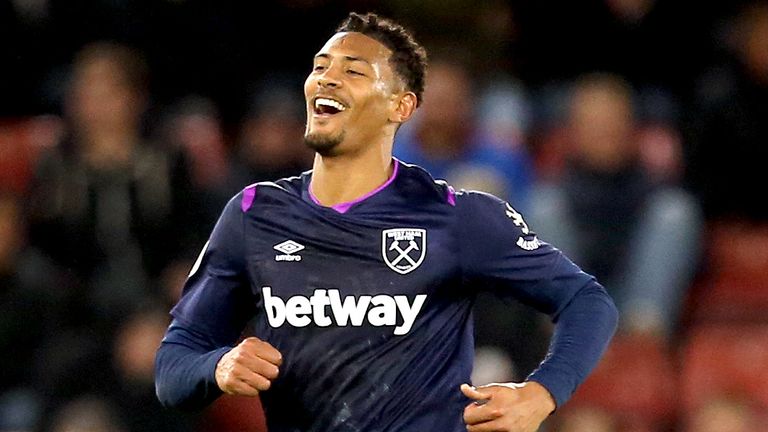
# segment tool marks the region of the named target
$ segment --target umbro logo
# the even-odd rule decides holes
[[[294,255],[305,248],[304,246],[292,240],[287,240],[272,247],[277,251],[282,253],[275,256],[275,261],[301,261],[302,257],[299,255]]]

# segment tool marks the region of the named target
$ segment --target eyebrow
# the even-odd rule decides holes
[[[359,57],[352,56],[347,55],[342,57],[347,61],[354,62],[360,62],[365,63],[372,66],[371,62],[363,58]],[[321,58],[328,59],[332,56],[326,53],[321,53],[316,55],[315,54],[315,59]]]

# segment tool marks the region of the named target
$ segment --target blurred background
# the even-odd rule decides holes
[[[621,309],[620,330],[600,365],[568,405],[558,410],[541,429],[554,432],[768,432],[768,3],[761,1],[626,0],[536,1],[392,0],[289,0],[260,2],[177,0],[0,0],[0,431],[265,431],[257,400],[224,397],[200,414],[164,411],[153,396],[153,357],[189,269],[228,198],[250,183],[295,174],[310,167],[312,156],[301,144],[304,120],[302,85],[314,55],[349,11],[375,11],[404,22],[429,49],[430,67],[424,105],[396,137],[395,156],[423,166],[456,186],[488,191],[512,202],[542,239],[556,245],[604,284]],[[548,320],[516,304],[502,304],[481,296],[478,300],[475,384],[524,378],[543,357],[552,328]]]

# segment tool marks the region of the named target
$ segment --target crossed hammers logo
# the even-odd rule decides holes
[[[424,260],[427,248],[426,235],[426,230],[421,228],[395,228],[382,231],[382,253],[383,259],[389,268],[400,274],[407,274],[419,267]],[[400,245],[404,242],[408,244],[404,247]]]
[[[391,262],[393,266],[396,266],[404,259],[409,262],[413,266],[417,266],[416,262],[408,255],[412,250],[419,250],[418,244],[413,240],[409,240],[409,246],[405,250],[401,249],[399,245],[399,241],[395,240],[389,248],[390,251],[397,251],[399,255]]]

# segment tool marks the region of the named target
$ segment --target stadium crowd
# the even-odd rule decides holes
[[[301,87],[315,50],[348,10],[374,10],[407,23],[430,50],[430,67],[423,107],[396,136],[395,156],[423,167],[456,187],[488,191],[513,202],[543,239],[557,246],[605,285],[621,309],[620,331],[601,364],[574,397],[545,423],[546,432],[768,432],[768,202],[763,195],[768,179],[768,2],[740,1],[717,6],[691,1],[631,0],[553,1],[388,1],[277,0],[261,2],[0,0],[0,230],[0,431],[265,431],[258,400],[224,397],[200,414],[162,409],[153,392],[154,354],[189,270],[226,201],[248,184],[297,174],[311,166],[312,153],[301,144],[305,113]],[[474,383],[523,379],[545,355],[552,324],[523,306],[480,297]]]

